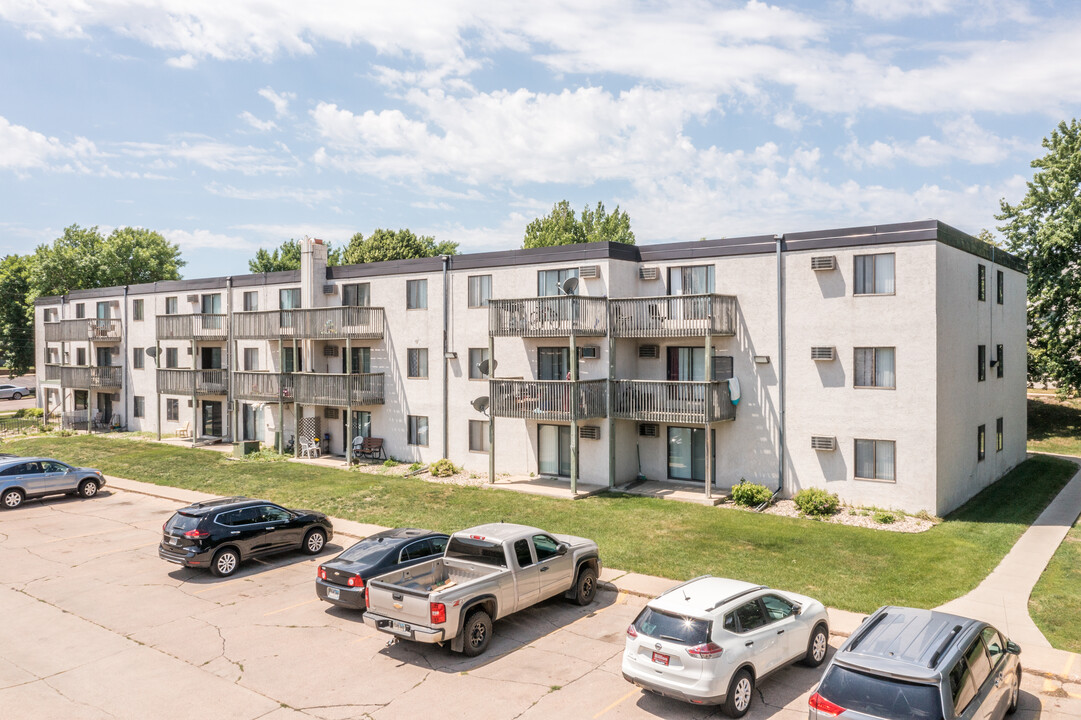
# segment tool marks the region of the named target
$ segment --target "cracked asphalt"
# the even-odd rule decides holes
[[[107,489],[91,501],[66,498],[30,502],[0,517],[0,717],[46,719],[184,717],[283,720],[287,718],[468,718],[472,720],[566,718],[603,719],[720,717],[718,708],[696,707],[647,694],[624,682],[619,669],[625,629],[644,604],[645,598],[603,590],[593,606],[581,609],[557,598],[497,622],[491,648],[482,658],[469,659],[443,648],[400,643],[387,646],[387,637],[364,626],[358,614],[334,608],[314,597],[315,566],[353,540],[339,536],[320,558],[291,554],[244,564],[236,576],[224,580],[166,563],[156,556],[162,524],[177,506],[176,502]],[[792,666],[761,682],[750,718],[806,718],[806,702],[820,671]],[[1026,675],[1020,717],[1081,718],[1081,695],[1051,680]]]

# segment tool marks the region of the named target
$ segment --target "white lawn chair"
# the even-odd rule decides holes
[[[190,438],[191,434],[191,429],[190,422],[186,421],[183,426],[178,429],[176,435],[179,438]]]
[[[300,456],[309,458],[318,457],[320,456],[321,452],[318,444],[307,438],[300,438]]]

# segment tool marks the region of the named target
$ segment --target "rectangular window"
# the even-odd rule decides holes
[[[281,289],[279,292],[279,309],[284,310],[296,309],[300,308],[301,301],[300,294],[301,292],[299,288],[292,288],[290,289]]]
[[[370,306],[370,283],[357,283],[342,286],[342,305],[364,307]]]
[[[408,377],[413,378],[428,378],[428,350],[425,348],[408,348]]]
[[[855,479],[876,480],[892,482],[896,482],[895,469],[895,441],[879,440],[855,439]]]
[[[1004,352],[1002,343],[996,346],[996,374],[998,378],[1002,378],[1004,375],[1004,367],[1003,358]]]
[[[106,319],[110,318],[110,303],[106,301],[96,303],[96,313],[95,317],[99,319]]]
[[[978,345],[978,381],[985,381],[986,377],[986,345]]]
[[[858,295],[869,294],[893,294],[895,290],[895,255],[891,253],[870,255],[857,255],[854,259],[854,294]]]
[[[482,373],[479,366],[481,362],[488,360],[488,348],[469,348],[469,379],[474,380],[483,380],[488,378],[487,374]]]
[[[569,348],[555,347],[540,347],[537,351],[538,360],[537,369],[537,379],[542,380],[566,380],[569,376]]]
[[[855,348],[855,358],[854,387],[871,387],[892,389],[896,387],[895,376],[895,348]]]
[[[999,417],[996,421],[996,452],[1002,451],[1004,447],[1004,419]]]
[[[133,360],[132,364],[134,369],[143,369],[145,365],[145,354],[144,348],[133,348]]]
[[[978,427],[977,438],[977,443],[978,461],[983,461],[985,458],[985,440],[986,432],[985,425],[981,425]]]
[[[133,415],[137,418],[142,418],[145,414],[145,400],[143,396],[133,396]]]
[[[714,292],[715,274],[715,267],[711,264],[701,266],[672,267],[668,269],[668,281],[669,295],[690,295],[705,294]]]
[[[166,398],[166,421],[178,421],[179,417],[179,400],[174,398]]]
[[[245,348],[243,357],[244,369],[246,371],[259,371],[259,352],[258,348]]]
[[[178,298],[174,296],[172,297],[165,297],[165,314],[170,315],[174,315],[178,313]]]
[[[134,299],[132,306],[132,315],[134,321],[140,321],[144,320],[144,299]]]
[[[87,366],[87,354],[85,348],[76,348],[76,366]]]
[[[487,307],[491,298],[492,275],[479,275],[468,277],[468,306],[472,308],[483,307]]]
[[[1004,275],[1003,271],[997,271],[997,277],[996,298],[997,304],[1003,305],[1004,301]]]
[[[407,280],[407,309],[425,309],[428,307],[427,302],[427,279],[420,279],[418,280]]]
[[[165,368],[179,368],[178,355],[178,348],[165,348]]]
[[[986,266],[982,264],[978,264],[978,293],[977,291],[978,301],[986,301]]]
[[[247,312],[258,311],[258,291],[245,291],[243,294],[243,310]]]
[[[367,347],[353,347],[350,354],[351,366],[350,371],[355,374],[367,373],[371,373],[371,348]]]
[[[86,410],[88,407],[88,398],[89,392],[86,390],[74,390],[74,402],[76,410]]]
[[[578,267],[559,270],[544,270],[538,271],[538,297],[563,295],[561,288],[566,280],[571,277],[578,277],[579,273]]]
[[[221,293],[216,293],[214,294],[206,294],[201,296],[201,314],[221,314],[222,310],[221,299]]]
[[[407,416],[408,428],[408,444],[418,446],[428,446],[428,418],[424,416],[411,416]]]
[[[469,420],[469,451],[474,452],[489,453],[490,451],[488,422],[476,420]]]
[[[85,318],[85,305],[82,303],[77,303],[75,306],[75,315],[76,319],[81,319]]]

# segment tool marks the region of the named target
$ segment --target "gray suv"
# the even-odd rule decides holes
[[[75,467],[51,458],[7,456],[0,458],[0,508],[14,509],[20,506],[26,499],[61,493],[76,494],[85,498],[94,497],[100,488],[106,484],[105,478],[100,471],[92,468]]]
[[[839,649],[828,666],[817,689],[809,701],[809,719],[836,718],[903,720],[944,720],[986,718],[997,720],[1017,710],[1021,677],[1020,648],[987,623],[941,612],[886,606],[867,618]]]

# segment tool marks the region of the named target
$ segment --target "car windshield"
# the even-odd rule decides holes
[[[338,559],[350,562],[365,562],[371,564],[375,564],[381,561],[386,555],[400,547],[400,544],[383,538],[367,538],[353,545],[340,554]]]
[[[639,615],[634,624],[635,629],[640,633],[653,638],[662,639],[681,644],[690,646],[703,644],[709,642],[710,627],[711,623],[707,620],[688,617],[676,614],[671,614],[654,609],[647,606]]]
[[[501,567],[506,567],[506,561],[503,546],[487,541],[457,536],[453,536],[450,540],[446,552],[445,557],[449,559],[461,559]]]
[[[179,513],[175,513],[167,522],[165,528],[166,532],[173,533],[183,533],[196,528],[201,518]]]
[[[835,664],[827,673],[817,691],[822,697],[846,709],[890,720],[942,720],[943,715],[939,688],[935,685],[905,682],[900,680],[860,672]]]

